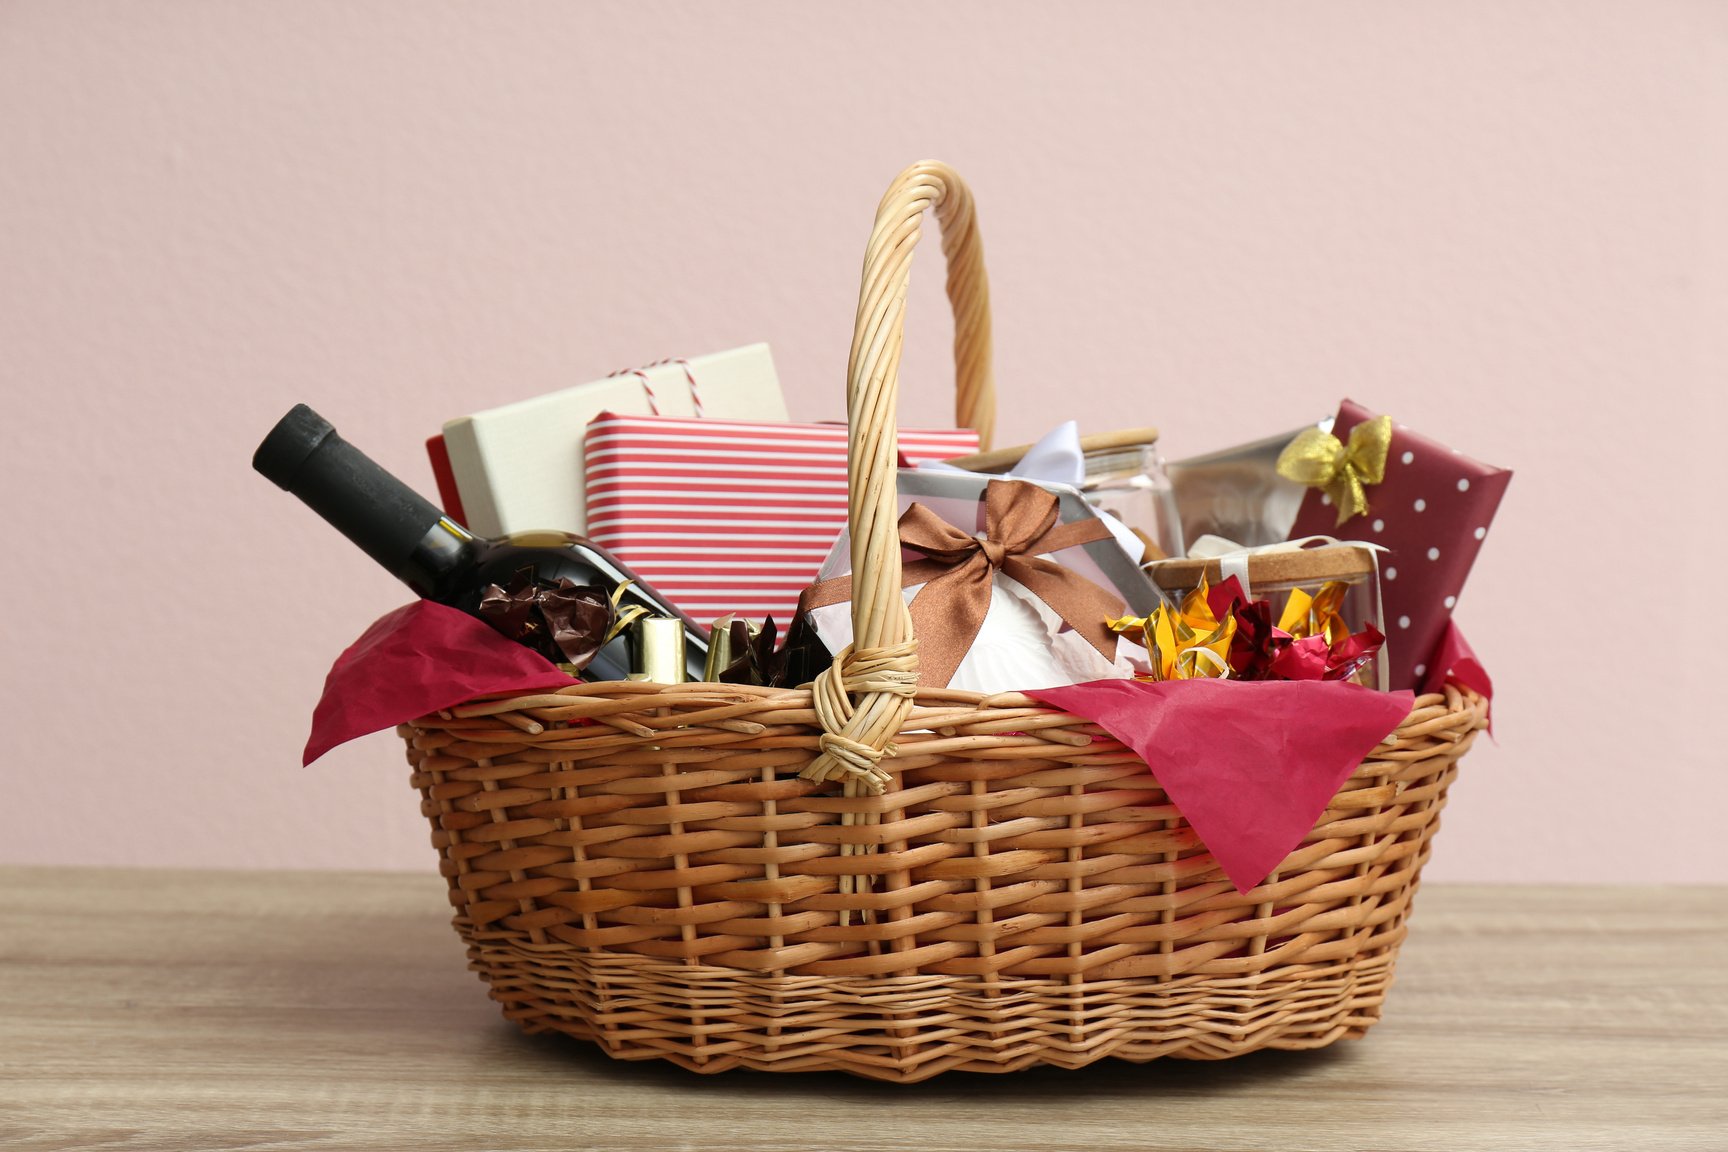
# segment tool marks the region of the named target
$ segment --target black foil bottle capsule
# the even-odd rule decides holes
[[[293,494],[418,595],[485,619],[476,609],[488,585],[506,585],[526,568],[539,583],[556,584],[561,578],[611,591],[628,580],[620,605],[640,605],[653,615],[679,618],[684,624],[688,678],[699,681],[705,671],[707,633],[618,561],[586,538],[557,531],[517,533],[498,540],[475,536],[346,441],[318,414],[304,404],[296,406],[273,427],[253,456],[254,469]],[[630,651],[621,636],[598,652],[582,674],[589,680],[623,680],[630,674]]]

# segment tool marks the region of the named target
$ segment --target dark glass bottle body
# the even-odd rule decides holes
[[[283,488],[293,493],[418,595],[480,617],[476,607],[488,585],[506,586],[526,568],[537,582],[554,585],[561,578],[611,591],[628,581],[619,603],[639,605],[653,615],[677,617],[685,621],[686,665],[693,680],[703,676],[707,647],[706,633],[611,555],[580,536],[554,531],[519,533],[497,540],[476,537],[336,434],[332,425],[301,404],[281,420],[256,451],[253,467]],[[617,637],[597,653],[582,674],[590,680],[626,679],[630,672],[630,653],[624,637]]]

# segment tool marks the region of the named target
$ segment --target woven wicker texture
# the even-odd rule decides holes
[[[555,1030],[592,1040],[620,1059],[664,1058],[693,1069],[836,1070],[892,1081],[917,1081],[946,1070],[1007,1071],[1041,1063],[1076,1067],[1107,1056],[1217,1058],[1265,1047],[1308,1048],[1362,1033],[1377,1017],[1448,782],[1486,717],[1482,700],[1453,690],[1419,698],[1407,720],[1355,772],[1303,842],[1258,889],[1238,894],[1140,759],[1093,724],[1019,696],[912,690],[915,647],[899,592],[892,435],[906,280],[923,210],[933,207],[944,230],[964,417],[990,418],[987,290],[970,196],[946,167],[926,162],[905,171],[883,201],[867,255],[849,387],[857,646],[813,685],[792,691],[719,685],[582,684],[557,693],[474,703],[401,728],[471,961],[509,1017],[531,1031]]]

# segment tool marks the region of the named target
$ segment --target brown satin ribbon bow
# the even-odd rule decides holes
[[[927,687],[946,687],[976,639],[991,601],[994,575],[998,571],[1027,588],[1107,659],[1115,659],[1116,636],[1105,622],[1125,611],[1122,598],[1043,555],[1110,537],[1109,527],[1096,518],[1061,524],[1058,497],[1042,487],[1022,481],[991,480],[987,486],[985,532],[982,539],[961,531],[921,504],[915,502],[898,521],[901,545],[926,557],[903,565],[903,586],[925,584],[910,605],[913,633],[919,640],[919,685]],[[851,599],[851,576],[821,582],[807,590],[800,608],[817,608]]]

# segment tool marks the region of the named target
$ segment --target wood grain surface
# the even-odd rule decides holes
[[[0,868],[0,1147],[10,1152],[68,1149],[419,1149],[746,1149],[1239,1150],[1728,1149],[1728,889],[1429,887],[1422,892],[1384,1020],[1363,1040],[1312,1053],[1264,1052],[1216,1064],[1164,1061],[993,1076],[955,1074],[901,1088],[831,1075],[691,1074],[663,1065],[614,1063],[572,1040],[524,1036],[497,1016],[449,927],[443,882],[432,874],[218,873]]]

